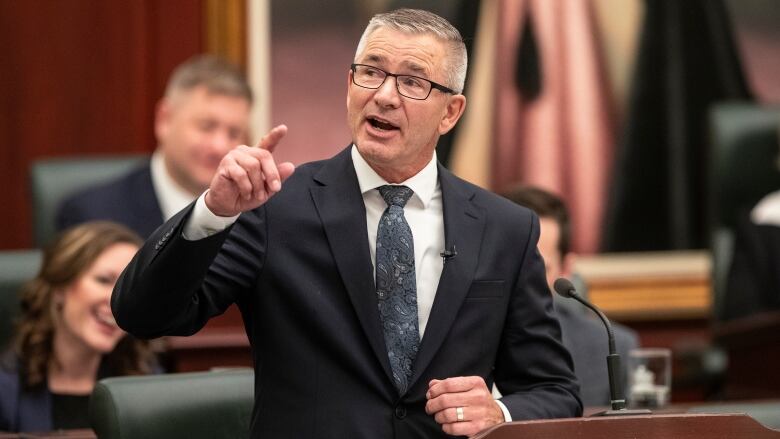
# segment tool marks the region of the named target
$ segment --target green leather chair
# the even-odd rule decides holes
[[[19,313],[19,293],[23,284],[34,277],[39,270],[42,258],[41,250],[6,250],[0,252],[0,352],[4,351],[9,345],[13,332],[13,325]]]
[[[221,371],[110,378],[99,381],[92,393],[89,404],[90,422],[99,439],[169,439],[176,438],[199,439],[228,439],[245,438],[249,436],[251,414],[254,401],[254,372],[250,369],[231,369]]]
[[[115,156],[88,156],[69,158],[60,158],[40,159],[33,162],[30,171],[32,201],[33,209],[32,216],[33,220],[34,242],[37,247],[46,245],[56,235],[55,218],[59,205],[69,196],[82,189],[120,176],[149,158],[148,155],[117,155]]]
[[[723,303],[727,278],[734,248],[734,230],[739,213],[751,208],[765,195],[780,188],[780,144],[777,139],[780,128],[780,107],[766,107],[751,103],[724,103],[713,106],[710,113],[711,152],[710,163],[710,191],[711,247],[713,258],[712,273],[714,308],[716,318],[723,315]]]

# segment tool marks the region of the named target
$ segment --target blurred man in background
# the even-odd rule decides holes
[[[590,315],[591,311],[574,301],[561,298],[555,295],[555,305],[563,336],[563,342],[573,356],[575,371],[580,383],[581,396],[584,406],[604,406],[610,404],[610,395],[606,359],[608,352],[608,346],[604,325]],[[551,290],[556,279],[560,277],[571,278],[575,256],[570,250],[570,220],[567,208],[562,200],[556,196],[539,188],[527,186],[520,186],[506,193],[505,197],[536,212],[540,219],[540,234],[538,248],[544,260],[547,280]],[[629,350],[637,348],[639,344],[637,334],[625,326],[612,322],[618,353],[625,364]],[[625,388],[627,379],[624,366],[622,379]]]
[[[60,206],[56,220],[57,228],[61,230],[75,224],[97,219],[111,220],[124,224],[145,238],[161,224],[190,203],[207,188],[223,156],[236,146],[247,141],[249,117],[253,98],[251,89],[243,73],[234,66],[213,55],[201,55],[190,59],[175,69],[169,81],[164,96],[157,105],[155,117],[155,130],[158,146],[150,162],[113,181],[81,191],[68,199]]]

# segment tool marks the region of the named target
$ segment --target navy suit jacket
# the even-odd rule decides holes
[[[163,223],[163,216],[152,183],[150,167],[148,163],[123,176],[107,183],[85,189],[66,199],[59,208],[56,218],[56,226],[58,231],[74,225],[93,220],[109,220],[117,222],[126,226],[145,238]]]
[[[773,311],[780,309],[780,271],[778,267],[780,260],[780,227],[769,224],[757,224],[752,222],[749,210],[739,214],[735,228],[734,250],[724,296],[720,319],[729,320],[747,317],[757,313]]]
[[[44,385],[35,390],[26,390],[22,388],[20,378],[16,366],[15,356],[9,360],[9,356],[4,356],[3,362],[0,366],[0,431],[19,432],[40,432],[53,430],[52,417],[52,395]]]
[[[446,249],[456,245],[458,255],[446,261],[407,392],[400,396],[393,383],[376,300],[374,277],[367,235],[365,209],[348,147],[333,159],[301,165],[278,193],[261,207],[243,214],[229,230],[193,242],[183,238],[180,231],[192,208],[180,212],[152,235],[120,277],[112,297],[112,307],[120,326],[139,337],[192,334],[234,302],[238,303],[253,351],[256,373],[252,434],[253,438],[428,438],[444,436],[440,426],[424,410],[429,380],[474,375],[483,377],[490,386],[494,381],[504,396],[502,400],[515,420],[579,416],[582,410],[570,355],[562,343],[541,258],[536,250],[539,231],[538,219],[532,212],[455,177],[439,165],[439,175],[443,200]]]

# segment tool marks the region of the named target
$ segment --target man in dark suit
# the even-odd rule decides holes
[[[229,151],[246,140],[252,99],[251,89],[244,76],[236,67],[217,57],[210,55],[195,56],[176,68],[170,79],[164,96],[157,105],[154,130],[159,145],[150,162],[113,181],[86,189],[68,198],[58,209],[56,224],[59,230],[87,221],[100,219],[111,220],[124,224],[142,236],[147,237],[165,221],[190,203],[207,188],[221,159]]]
[[[364,32],[348,75],[347,113],[353,144],[331,159],[294,167],[289,163],[276,163],[271,152],[286,132],[284,125],[275,128],[259,142],[259,148],[240,146],[225,156],[207,192],[153,234],[117,283],[111,304],[119,325],[139,337],[193,333],[235,301],[240,308],[254,354],[256,377],[252,438],[432,438],[446,434],[469,436],[506,420],[580,416],[582,409],[570,356],[562,344],[536,243],[540,227],[534,213],[455,177],[435,161],[436,140],[453,127],[465,109],[466,98],[461,94],[466,72],[466,52],[460,35],[445,19],[424,11],[403,9],[375,16]],[[495,401],[488,388],[495,382],[505,396]]]
[[[562,330],[564,344],[572,354],[575,372],[579,380],[582,401],[585,406],[607,406],[611,402],[606,363],[608,352],[606,331],[602,322],[594,318],[595,314],[575,301],[555,296],[555,306]],[[570,251],[571,236],[568,210],[562,199],[542,189],[529,186],[520,186],[504,194],[508,199],[532,210],[539,216],[541,229],[538,247],[544,260],[548,285],[552,288],[553,282],[561,276],[572,277],[575,254]],[[611,322],[615,338],[616,349],[626,365],[629,351],[639,347],[638,335],[631,329],[615,322]],[[627,376],[625,366],[622,372],[623,389],[627,389]]]
[[[780,191],[775,191],[766,195],[751,210],[738,213],[734,233],[734,250],[721,309],[718,318],[725,321],[749,317],[756,314],[780,310],[780,271],[777,266],[780,259]]]

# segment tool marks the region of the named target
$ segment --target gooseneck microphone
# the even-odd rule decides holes
[[[594,416],[602,416],[625,415],[647,414],[652,413],[647,409],[631,410],[626,409],[626,402],[620,378],[621,364],[620,357],[616,351],[614,333],[611,325],[607,317],[595,306],[577,294],[576,290],[571,281],[565,278],[558,278],[553,285],[554,290],[560,295],[567,298],[571,298],[576,300],[596,313],[606,327],[609,347],[608,352],[608,356],[606,357],[611,401],[611,410],[595,414]]]

